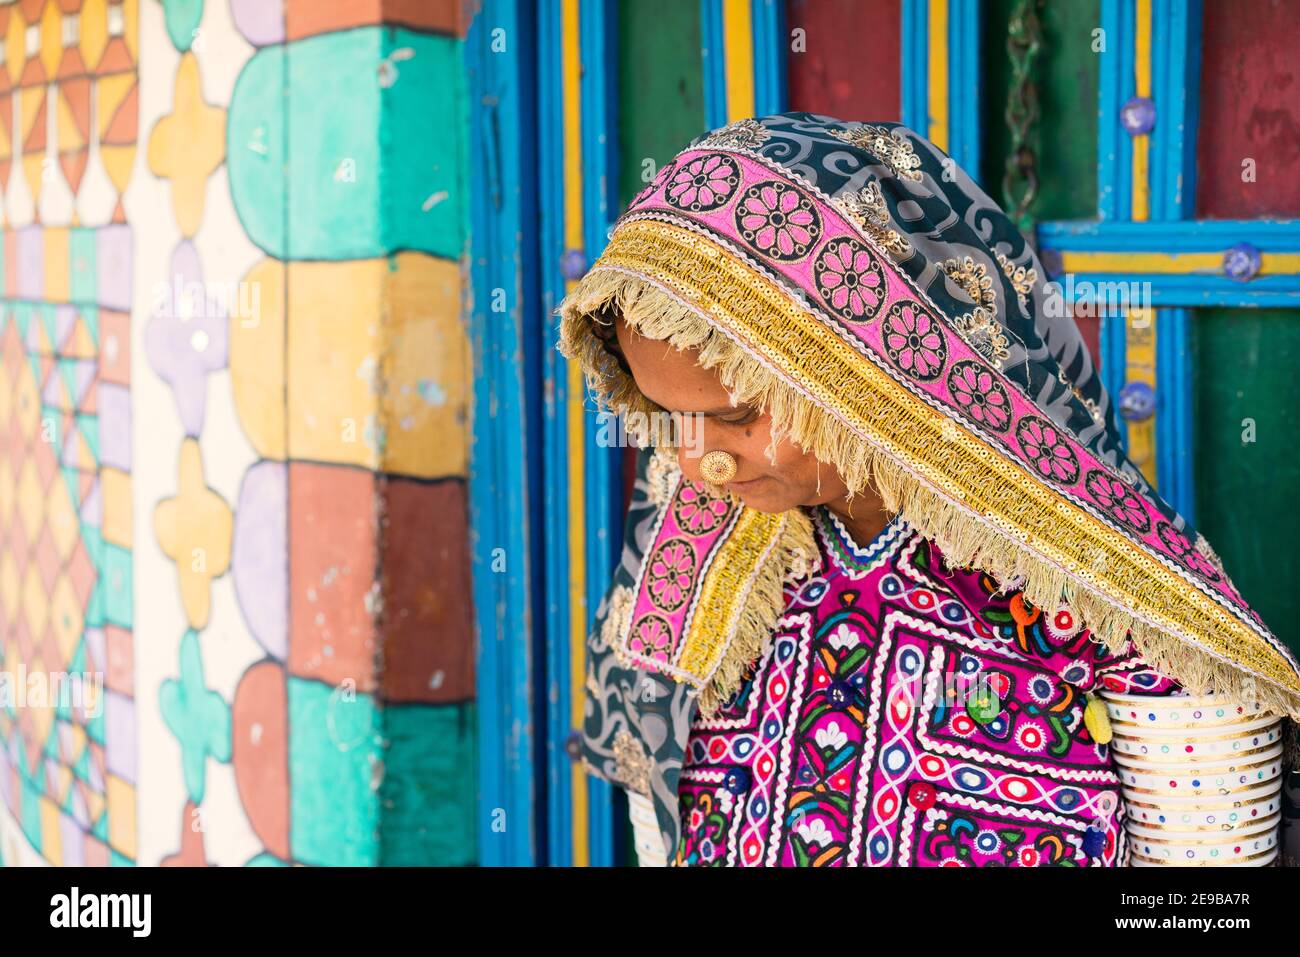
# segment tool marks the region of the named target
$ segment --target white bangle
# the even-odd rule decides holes
[[[653,803],[647,796],[628,790],[629,817],[633,827],[635,848],[641,866],[667,867],[667,860],[665,850]]]

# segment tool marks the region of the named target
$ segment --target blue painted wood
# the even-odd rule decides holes
[[[1149,197],[1149,218],[1153,220],[1177,218],[1168,214],[1170,182],[1177,183],[1177,171],[1181,163],[1181,153],[1170,154],[1171,147],[1181,135],[1177,119],[1182,92],[1181,85],[1176,91],[1170,83],[1172,43],[1162,42],[1167,29],[1172,27],[1170,20],[1170,0],[1151,0],[1153,42],[1151,51],[1152,85],[1152,98],[1155,105],[1156,121],[1150,136],[1150,146],[1148,159]]]
[[[753,0],[752,18],[755,79],[755,113],[760,116],[784,112],[788,107],[788,89],[786,65],[789,42],[785,24],[785,0]]]
[[[571,729],[570,714],[573,690],[568,679],[570,619],[569,582],[569,485],[567,445],[567,364],[554,348],[545,351],[544,378],[544,422],[542,432],[545,559],[546,701],[546,759],[548,863],[554,866],[572,866],[572,815],[571,760],[565,748]],[[552,343],[558,339],[557,320],[552,311],[563,298],[566,284],[559,265],[565,250],[565,182],[564,178],[562,34],[560,0],[540,0],[537,18],[539,247],[541,255],[542,321]]]
[[[525,23],[518,0],[495,0],[474,20],[465,42],[465,61],[473,110],[469,109],[469,160],[472,169],[470,273],[472,300],[469,319],[474,358],[474,418],[469,486],[474,595],[478,633],[479,850],[483,865],[532,865],[536,862],[534,812],[534,716],[532,708],[533,647],[530,530],[538,529],[537,503],[530,492],[527,391],[529,377],[526,326],[536,327],[536,257],[524,253],[535,248],[536,210],[532,205],[534,165],[531,103],[523,93],[532,87],[524,59],[532,24]],[[490,48],[492,30],[499,27],[525,42],[510,43],[510,53],[493,53]],[[491,312],[496,290],[505,290],[506,314]],[[494,558],[504,558],[505,572],[493,568]]]
[[[1107,42],[1118,42],[1119,73],[1116,91],[1115,113],[1107,120],[1117,131],[1116,167],[1112,174],[1115,184],[1118,218],[1132,219],[1133,175],[1133,138],[1124,128],[1120,116],[1123,105],[1136,94],[1136,0],[1120,0],[1119,34]]]
[[[1189,521],[1195,524],[1195,501],[1193,479],[1194,449],[1192,419],[1191,351],[1189,338],[1192,313],[1183,307],[1157,310],[1156,327],[1156,482],[1161,495]]]
[[[614,0],[586,1],[580,7],[580,47],[583,73],[581,82],[584,240],[589,263],[594,262],[606,245],[610,228],[617,213],[616,185],[617,181],[615,94],[617,42]],[[587,591],[586,626],[590,630],[595,612],[609,586],[621,547],[624,506],[621,489],[621,449],[601,447],[597,439],[601,433],[594,414],[588,416],[585,457],[585,499]],[[590,777],[589,812],[591,862],[595,867],[613,864],[622,845],[623,821],[615,821],[612,785]]]
[[[725,46],[723,27],[722,0],[700,0],[701,8],[702,69],[704,90],[705,119],[708,129],[715,129],[727,123]]]
[[[1157,117],[1153,137],[1151,164],[1152,179],[1151,218],[1162,221],[1185,221],[1193,215],[1197,104],[1200,89],[1199,62],[1201,12],[1199,0],[1153,0],[1153,93]],[[1156,479],[1161,494],[1187,519],[1195,524],[1192,356],[1189,340],[1192,313],[1184,308],[1158,309],[1156,321]]]
[[[1284,275],[1258,278],[1244,284],[1224,278],[1197,274],[1185,275],[1126,273],[1071,273],[1071,282],[1062,284],[1063,294],[1071,301],[1092,301],[1115,302],[1123,291],[1133,299],[1161,307],[1193,307],[1217,305],[1260,308],[1293,307],[1300,305],[1300,275]],[[1149,291],[1141,288],[1144,283],[1150,283]]]
[[[928,98],[928,0],[903,0],[901,14],[901,120],[903,124],[928,139],[929,125]]]
[[[1101,316],[1099,333],[1100,373],[1103,384],[1113,403],[1117,403],[1126,378],[1126,357],[1125,318],[1123,312],[1107,312]],[[1116,422],[1121,441],[1127,443],[1127,423],[1119,414],[1116,405]]]
[[[1157,252],[1165,253],[1222,252],[1238,242],[1248,241],[1264,252],[1300,252],[1300,220],[1173,220],[1144,222],[1050,221],[1039,224],[1039,240],[1044,247],[1068,251]]]
[[[1123,64],[1121,49],[1124,41],[1122,0],[1101,0],[1101,26],[1106,46],[1099,65],[1098,168],[1098,216],[1100,220],[1112,221],[1127,215],[1122,204],[1122,181],[1127,178],[1128,165],[1124,163],[1121,139],[1127,137],[1119,123],[1119,110],[1121,105]]]
[[[959,166],[979,182],[981,167],[981,40],[982,32],[980,28],[981,0],[951,0],[949,11],[948,45],[949,49],[949,153]]]

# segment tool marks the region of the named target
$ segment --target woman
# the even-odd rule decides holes
[[[1124,809],[1107,746],[1110,728],[1095,694],[1102,687],[1129,693],[1216,692],[1294,716],[1300,713],[1300,670],[1291,654],[1239,597],[1207,543],[1152,490],[1120,450],[1112,409],[1075,324],[1044,284],[1041,264],[1005,215],[946,155],[906,128],[791,113],[738,122],[699,138],[664,167],[615,225],[607,250],[562,304],[562,352],[581,363],[594,393],[618,412],[673,416],[677,450],[643,451],[622,561],[590,639],[583,758],[592,772],[627,787],[635,822],[657,824],[659,840],[640,838],[642,854],[684,865],[1112,865],[1125,863]]]

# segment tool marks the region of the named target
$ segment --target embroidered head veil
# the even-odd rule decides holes
[[[845,122],[805,112],[743,120],[699,137],[664,167],[617,221],[606,250],[561,305],[561,351],[580,362],[590,387],[602,402],[620,413],[657,411],[591,328],[615,310],[639,333],[698,353],[737,399],[770,412],[774,442],[784,436],[836,468],[852,492],[873,484],[887,505],[955,561],[979,568],[1044,610],[1068,605],[1097,639],[1118,651],[1129,635],[1148,662],[1195,694],[1213,690],[1300,717],[1300,670],[1293,655],[1241,598],[1208,543],[1154,491],[1120,449],[1112,407],[1080,334],[1034,253],[1005,214],[951,159],[923,138],[898,124]],[[681,628],[673,663],[645,663],[699,689],[706,710],[731,693],[781,611],[781,582],[811,543],[809,520],[798,508],[780,516],[752,513],[735,527],[736,546],[763,554],[764,566],[745,590],[716,589]],[[625,628],[633,609],[612,609],[608,625]]]

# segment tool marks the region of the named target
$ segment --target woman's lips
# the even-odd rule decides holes
[[[734,481],[727,483],[727,487],[734,489],[744,489],[752,487],[764,480],[767,476],[761,476],[753,479],[742,481]]]

